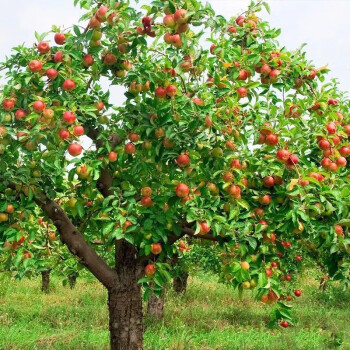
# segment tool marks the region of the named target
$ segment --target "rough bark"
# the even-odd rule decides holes
[[[162,294],[159,298],[154,294],[152,294],[148,300],[147,309],[147,314],[153,317],[155,317],[162,320],[164,313],[165,293],[163,288],[163,290]]]
[[[117,282],[114,287],[108,289],[109,328],[110,332],[110,342],[111,350],[138,350],[143,348],[143,329],[142,318],[143,320],[141,285],[137,283],[139,278],[143,276],[143,264],[137,261],[135,254],[135,248],[124,240],[121,240],[116,243],[116,265],[115,269],[117,274]]]
[[[46,270],[41,272],[42,282],[41,290],[45,293],[49,293],[50,289],[50,270]]]
[[[186,292],[187,284],[188,279],[189,275],[187,272],[182,272],[180,276],[174,278],[173,281],[173,287],[176,293],[182,293]]]

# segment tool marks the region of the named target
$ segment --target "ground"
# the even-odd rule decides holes
[[[217,283],[215,277],[200,274],[190,279],[187,294],[180,296],[171,291],[167,291],[164,321],[159,322],[146,317],[145,350],[265,350],[297,350],[350,349],[350,291],[344,292],[336,286],[325,292],[319,291],[317,283],[309,276],[303,276],[303,296],[295,302],[295,314],[298,320],[295,326],[288,329],[267,329],[270,308],[254,301],[249,290],[240,301],[237,292]],[[53,277],[52,292],[48,296],[41,293],[39,279],[17,281],[9,278],[6,274],[0,273],[0,350],[7,350],[108,350],[108,326],[106,302],[106,293],[102,286],[85,278],[79,280],[74,290],[62,286],[61,279]]]

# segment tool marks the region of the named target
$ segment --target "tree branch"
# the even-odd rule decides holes
[[[41,190],[35,192],[34,201],[51,220],[59,232],[62,243],[66,244],[71,253],[79,258],[82,265],[86,266],[95,277],[107,288],[112,288],[116,280],[116,274],[114,270],[108,266],[108,265],[85,240],[83,236],[70,220],[65,212],[58,203],[47,197],[47,195]],[[14,183],[10,183],[8,187],[15,189],[16,187]]]

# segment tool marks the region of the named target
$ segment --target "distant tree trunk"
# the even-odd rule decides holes
[[[116,265],[115,269],[117,276],[116,285],[108,289],[109,328],[110,332],[110,342],[111,350],[141,350],[143,347],[143,328],[142,319],[143,319],[141,286],[138,281],[144,273],[144,265],[137,260],[135,248],[125,241],[121,240],[116,242]]]
[[[68,280],[70,288],[70,289],[74,289],[75,286],[77,281],[77,275],[73,274],[69,275],[68,276]]]
[[[189,276],[188,272],[183,271],[180,276],[174,278],[173,281],[173,286],[174,290],[178,293],[182,293],[186,292],[187,285],[187,281]]]
[[[49,293],[50,287],[50,270],[46,270],[41,272],[42,280],[42,284],[41,288],[42,292],[47,293]]]
[[[162,294],[159,299],[156,295],[152,294],[149,299],[148,301],[147,308],[147,314],[162,320],[164,313],[164,312],[165,292],[163,288]]]

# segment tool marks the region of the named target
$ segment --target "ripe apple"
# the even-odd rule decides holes
[[[179,167],[185,167],[189,165],[190,165],[190,159],[187,154],[182,154],[177,157],[176,162],[177,163]]]
[[[141,190],[141,195],[144,196],[149,196],[149,198],[152,194],[152,189],[149,187],[143,187]]]
[[[261,74],[266,77],[267,76],[269,75],[272,69],[271,68],[268,64],[265,64],[261,67],[260,72]]]
[[[173,35],[172,35],[171,39],[172,43],[175,47],[180,48],[182,45],[181,38],[179,34],[175,34]]]
[[[107,53],[104,58],[103,61],[107,66],[111,66],[115,64],[117,61],[117,59],[115,55],[111,53]]]
[[[30,61],[30,62],[28,66],[31,72],[35,73],[41,71],[42,67],[42,63],[38,60],[34,60]]]
[[[15,101],[12,99],[4,99],[2,103],[2,107],[3,105],[4,110],[8,111],[12,110],[15,104]]]
[[[350,147],[346,146],[342,146],[339,150],[339,153],[342,155],[340,156],[347,157],[350,155]]]
[[[142,206],[147,207],[145,208],[152,206],[153,202],[151,198],[152,197],[147,196],[143,196],[140,201]]]
[[[59,137],[63,140],[64,140],[70,137],[70,133],[69,131],[65,129],[61,129],[60,131],[59,129]]]
[[[176,96],[177,92],[177,88],[173,85],[168,85],[166,88],[166,93],[169,97],[173,97]]]
[[[269,205],[271,202],[271,196],[267,194],[265,195],[264,195],[258,198],[259,203],[263,205]]]
[[[204,221],[200,223],[200,232],[201,234],[205,234],[209,232],[210,232],[211,229],[207,222]]]
[[[59,51],[55,53],[54,56],[54,62],[56,63],[63,62],[65,56],[64,55],[62,51]]]
[[[302,261],[302,256],[299,255],[295,257],[295,260],[298,262]]]
[[[135,142],[139,141],[140,138],[138,134],[136,133],[130,133],[129,135],[129,139],[131,142]]]
[[[159,255],[162,251],[162,245],[159,243],[152,243],[151,246],[151,253],[155,255]]]
[[[242,69],[241,69],[237,78],[237,80],[246,80],[248,77],[248,72],[246,70]]]
[[[284,328],[288,328],[289,327],[289,323],[287,321],[283,321],[279,324]]]
[[[197,97],[194,97],[192,100],[192,102],[196,104],[198,106],[203,106],[204,103],[202,99]]]
[[[248,262],[246,261],[242,261],[244,262],[240,262],[242,263],[240,264],[242,269],[245,270],[249,270],[250,266]]]
[[[188,20],[187,14],[187,10],[183,9],[179,9],[175,11],[174,15],[174,19],[177,23],[182,24],[187,22]]]
[[[281,161],[284,162],[288,161],[289,157],[290,157],[290,153],[289,151],[285,149],[280,149],[282,150],[278,150],[276,154],[276,158]]]
[[[270,73],[269,74],[269,78],[270,78],[272,82],[276,82],[278,78],[278,76],[282,73],[277,69],[272,69]]]
[[[93,65],[94,61],[94,59],[92,55],[90,54],[86,54],[83,58],[83,64],[85,67],[89,67]]]
[[[158,87],[155,91],[155,96],[158,98],[166,98],[167,92],[165,88],[163,87]]]
[[[342,167],[343,167],[347,165],[347,161],[345,157],[339,157],[336,161],[337,166]]]
[[[333,122],[329,122],[326,127],[329,134],[334,134],[336,131],[336,124]]]
[[[235,21],[238,26],[243,27],[245,19],[243,16],[238,16],[240,17],[237,17]]]
[[[115,152],[111,151],[110,153],[109,151],[108,158],[110,162],[115,162],[117,160],[118,154]]]
[[[300,289],[296,289],[294,292],[294,293],[296,297],[300,297],[302,295],[302,291]]]
[[[21,120],[27,116],[27,113],[23,110],[22,109],[18,109],[15,113],[15,117],[17,120]]]
[[[268,188],[269,188],[273,187],[275,182],[273,177],[271,176],[267,176],[263,178],[263,185]]]
[[[72,156],[77,156],[81,154],[82,152],[82,146],[77,143],[72,143],[74,144],[70,144],[68,148],[68,153]]]
[[[77,125],[73,127],[73,134],[76,136],[80,136],[84,135],[84,127],[81,125]]]
[[[136,148],[134,144],[132,143],[127,143],[124,148],[125,153],[128,154],[132,154],[136,152]]]
[[[70,92],[70,91],[74,90],[75,86],[75,82],[73,80],[69,79],[68,79],[64,81],[62,87],[63,90],[66,91]]]
[[[156,271],[156,269],[154,265],[155,264],[148,264],[145,268],[145,275],[148,277],[153,277]]]
[[[50,51],[50,47],[48,43],[44,41],[40,41],[42,42],[39,42],[38,47],[37,47],[40,54],[44,54],[49,52]]]
[[[108,11],[108,7],[104,6],[100,6],[97,11],[95,15],[97,19],[101,22],[107,21],[105,20],[107,19],[106,15]]]
[[[176,23],[175,22],[174,15],[172,14],[168,14],[170,15],[166,15],[163,19],[163,22],[166,27],[170,28],[174,28]]]
[[[52,68],[48,69],[46,72],[46,76],[47,74],[48,79],[52,80],[56,79],[56,78],[58,75],[58,71],[56,69]]]
[[[237,91],[239,98],[242,98],[247,97],[248,93],[248,90],[247,89],[243,87],[239,87],[237,90]]]
[[[338,236],[342,236],[344,235],[343,232],[343,227],[340,225],[334,225],[334,228],[335,232]]]
[[[38,100],[33,103],[33,110],[37,113],[41,113],[45,108],[45,103],[39,100]]]
[[[56,43],[56,44],[61,45],[63,45],[66,39],[66,37],[64,33],[56,33],[54,37],[54,39]]]
[[[288,159],[286,163],[288,166],[292,166],[298,164],[299,160],[297,156],[295,154],[291,154]]]
[[[54,110],[51,108],[45,108],[43,112],[43,114],[44,118],[48,119],[52,119],[54,116]]]
[[[335,99],[329,99],[328,101],[328,105],[338,105],[338,101]]]
[[[101,23],[95,16],[91,18],[89,22],[89,27],[92,28],[99,28],[101,27]]]
[[[270,133],[272,134],[267,135],[265,139],[265,143],[268,145],[273,146],[277,145],[279,141],[277,135]]]
[[[62,118],[64,122],[70,125],[74,123],[76,119],[75,114],[71,111],[66,111],[65,113],[64,111]]]
[[[176,186],[175,191],[177,196],[181,198],[188,196],[189,192],[189,188],[186,184],[182,183],[180,183],[180,184]]]
[[[318,144],[319,148],[323,150],[329,149],[331,146],[330,142],[329,141],[325,139],[321,139]]]

